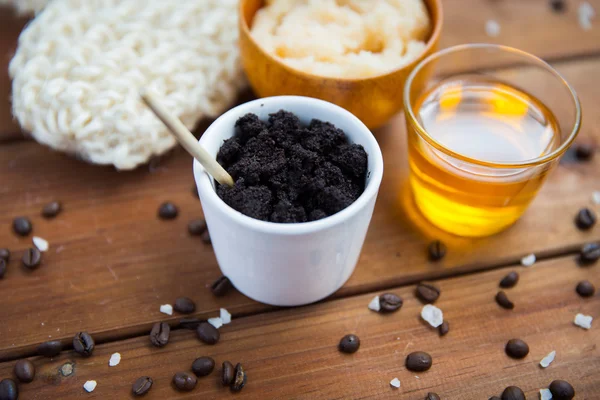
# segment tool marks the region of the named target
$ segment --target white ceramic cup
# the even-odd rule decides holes
[[[344,131],[351,142],[361,144],[368,154],[368,172],[365,190],[357,200],[345,209],[329,217],[312,222],[288,224],[268,222],[250,218],[231,208],[216,195],[214,181],[196,160],[193,166],[195,179],[216,257],[222,271],[240,292],[259,302],[280,306],[296,306],[315,302],[332,294],[349,279],[357,263],[372,215],[383,173],[383,163],[381,151],[375,138],[365,125],[351,113],[331,103],[312,98],[295,96],[281,96],[255,100],[235,107],[218,118],[203,134],[199,142],[215,159],[224,140],[234,136],[236,120],[247,113],[254,113],[262,120],[267,120],[269,115],[283,109],[293,113],[306,125],[312,118],[330,122]]]

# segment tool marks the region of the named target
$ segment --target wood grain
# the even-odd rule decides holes
[[[171,376],[178,371],[188,371],[194,358],[204,355],[212,356],[219,366],[226,360],[243,363],[248,373],[248,384],[237,397],[252,399],[317,399],[400,398],[423,399],[428,391],[436,392],[444,399],[479,400],[500,394],[507,385],[518,385],[530,399],[537,398],[537,392],[555,379],[564,379],[572,383],[579,399],[595,399],[600,391],[600,351],[597,344],[600,339],[600,330],[595,320],[592,329],[586,330],[573,325],[574,314],[579,313],[600,317],[600,294],[585,300],[576,294],[574,288],[578,281],[585,279],[600,284],[600,265],[584,268],[577,266],[572,258],[563,258],[536,264],[531,268],[508,268],[440,281],[442,295],[436,303],[450,323],[450,333],[444,338],[418,318],[423,305],[413,296],[414,286],[391,290],[404,298],[404,305],[397,313],[385,315],[368,310],[367,305],[375,293],[294,309],[237,319],[221,329],[221,341],[215,346],[202,345],[192,331],[173,331],[171,342],[163,349],[152,348],[147,336],[98,346],[92,358],[84,359],[68,351],[53,360],[33,358],[39,373],[33,383],[20,386],[24,399],[127,398],[134,379],[144,375],[152,377],[155,383],[147,399],[186,398],[227,398],[232,395],[218,384],[219,368],[209,377],[201,378],[195,391],[179,395],[170,385]],[[506,290],[516,304],[514,311],[503,310],[494,301],[500,278],[513,269],[521,273],[517,287]],[[412,351],[426,351],[433,356],[433,366],[428,372],[412,373],[403,366],[406,355]],[[510,338],[521,338],[529,344],[530,354],[522,360],[514,360],[504,354],[504,345]],[[359,351],[352,355],[340,354],[337,349],[338,340],[347,333],[356,333],[362,341]],[[546,370],[539,367],[538,362],[553,349],[557,352],[556,359]],[[81,386],[88,379],[95,379],[99,385],[93,394],[85,394]],[[75,375],[62,377],[58,371],[67,362],[75,364]],[[106,364],[114,351],[122,355],[121,364],[111,368]],[[13,362],[0,364],[0,377],[10,377]],[[399,390],[392,389],[388,382],[397,376],[403,384]]]
[[[218,303],[206,287],[220,274],[211,248],[186,233],[186,223],[202,214],[200,204],[192,194],[191,157],[178,150],[147,169],[120,173],[111,169],[88,165],[30,142],[12,142],[0,147],[0,247],[8,247],[14,253],[6,275],[0,283],[3,299],[0,315],[0,359],[31,353],[37,344],[51,337],[69,342],[73,334],[84,329],[107,341],[148,331],[152,323],[166,317],[158,312],[160,304],[171,303],[177,296],[189,296],[198,303],[198,316],[213,316],[222,304],[236,314],[259,312],[266,308],[236,293]],[[563,164],[555,171],[524,218],[508,231],[493,237],[477,240],[454,237],[430,227],[414,209],[405,190],[406,155],[403,120],[399,117],[393,125],[376,133],[383,149],[386,171],[371,228],[355,273],[336,296],[346,296],[428,279],[475,271],[515,262],[530,252],[547,256],[575,250],[587,241],[600,240],[600,226],[582,233],[573,226],[573,217],[581,206],[591,206],[591,191],[600,189],[598,178],[600,158],[585,164]],[[591,109],[600,102],[600,93],[597,89],[600,60],[564,63],[560,69],[579,91],[584,107]],[[24,271],[19,260],[31,243],[31,238],[18,238],[11,231],[11,220],[18,215],[29,216],[34,222],[34,234],[49,240],[51,248],[36,272]],[[450,248],[447,258],[439,263],[428,263],[425,251],[428,241],[441,238]],[[600,139],[598,113],[586,112],[581,140]],[[169,199],[180,207],[180,217],[174,221],[159,221],[155,215],[159,204]],[[40,217],[41,206],[54,199],[64,203],[64,212],[52,221]]]

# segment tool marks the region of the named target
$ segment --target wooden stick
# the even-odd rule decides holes
[[[140,93],[142,99],[154,113],[165,125],[176,138],[181,145],[202,165],[209,174],[221,184],[230,186],[234,186],[234,181],[227,171],[200,145],[194,136],[176,116],[169,112],[156,96],[143,89]]]

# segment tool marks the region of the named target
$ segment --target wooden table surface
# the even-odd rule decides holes
[[[494,237],[476,240],[450,236],[428,225],[416,211],[406,187],[406,156],[404,120],[401,114],[376,133],[384,154],[385,174],[372,223],[358,266],[348,283],[330,298],[318,304],[294,309],[276,309],[253,301],[234,291],[223,298],[214,297],[208,287],[220,274],[212,249],[187,233],[187,221],[203,215],[200,203],[194,195],[190,156],[178,149],[149,166],[128,173],[86,164],[25,139],[12,121],[4,95],[0,104],[0,244],[13,252],[5,277],[0,282],[0,380],[11,376],[16,359],[31,358],[38,370],[35,382],[20,385],[21,399],[128,399],[134,379],[146,375],[155,380],[147,399],[188,398],[226,398],[233,395],[218,384],[219,369],[199,381],[195,391],[185,394],[175,392],[170,383],[173,373],[189,370],[193,359],[206,354],[218,361],[242,362],[248,373],[248,384],[236,397],[254,399],[339,399],[386,398],[423,399],[428,391],[438,392],[442,399],[483,399],[500,394],[505,386],[518,385],[532,399],[555,378],[571,381],[579,399],[600,399],[600,327],[584,330],[572,324],[577,312],[600,318],[600,293],[585,300],[575,293],[576,283],[587,278],[600,288],[600,264],[581,268],[575,260],[583,244],[600,241],[600,226],[582,233],[572,224],[575,213],[585,205],[600,213],[600,207],[592,202],[592,191],[600,191],[600,154],[589,162],[562,162],[553,173],[524,217],[512,228]],[[577,22],[577,1],[567,1],[566,13],[553,13],[546,0],[445,0],[444,47],[466,42],[493,42],[515,46],[548,59],[578,91],[584,110],[583,127],[577,142],[600,146],[600,21],[597,17],[591,30],[584,31]],[[198,318],[217,316],[221,307],[233,313],[233,323],[221,328],[221,341],[213,347],[200,343],[193,332],[178,327],[181,315],[168,316],[159,312],[159,305],[172,302],[181,295],[196,301]],[[445,338],[419,320],[421,304],[414,296],[414,284],[422,280],[436,280],[443,292],[437,304],[452,327]],[[27,272],[19,263],[24,251],[31,246],[31,239],[14,236],[10,226],[15,216],[28,216],[33,222],[35,234],[51,242],[40,269]],[[16,33],[25,22],[0,9],[0,45],[5,55],[1,60],[0,93],[9,87],[5,66],[16,43]],[[370,299],[386,290],[403,296],[405,304],[399,312],[385,316],[366,309]],[[513,269],[521,274],[519,285],[507,291],[516,304],[514,311],[502,310],[494,301],[499,279]],[[69,348],[74,334],[85,330],[94,336],[98,345],[92,357],[83,359]],[[407,353],[419,350],[428,351],[434,358],[432,369],[418,375],[403,366]],[[150,345],[147,333],[158,320],[172,324],[171,342],[161,350]],[[505,356],[504,343],[515,336],[529,342],[530,354],[521,361]],[[35,347],[46,340],[61,340],[67,347],[59,357],[48,359],[35,356]],[[443,240],[449,247],[448,257],[437,263],[428,262],[425,246],[433,239]],[[361,338],[361,349],[353,355],[340,354],[336,347],[341,336],[353,332]],[[181,208],[178,219],[161,222],[156,216],[158,204],[169,199]],[[48,221],[39,215],[43,204],[55,199],[64,203],[64,213]],[[486,37],[484,26],[487,19],[495,19],[502,28],[497,38]],[[534,252],[539,261],[531,268],[520,267],[519,259]],[[548,369],[539,368],[538,362],[553,349],[557,358]],[[81,386],[89,379],[99,382],[94,393],[86,393]],[[119,366],[108,367],[108,360],[115,351],[123,356]],[[75,365],[73,374],[65,377],[59,372],[66,362]],[[401,389],[390,388],[389,381],[397,376],[402,383]],[[600,0],[589,1],[600,12]]]

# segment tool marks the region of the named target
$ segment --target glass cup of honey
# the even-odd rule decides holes
[[[488,44],[470,44],[452,47],[431,55],[416,66],[407,80],[404,89],[404,108],[406,117],[411,189],[416,206],[432,224],[446,231],[460,236],[477,237],[487,236],[501,231],[517,221],[534,198],[549,173],[577,136],[581,122],[581,107],[576,93],[560,74],[544,61],[530,54],[510,47]]]

